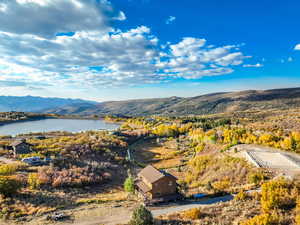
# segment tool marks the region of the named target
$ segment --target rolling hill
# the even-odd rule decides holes
[[[163,98],[145,99],[122,101],[113,101],[96,104],[84,103],[68,105],[63,107],[57,107],[57,108],[43,111],[49,113],[55,113],[64,115],[69,114],[89,115],[96,114],[100,115],[113,114],[120,114],[130,116],[137,116],[158,114],[167,115],[207,114],[215,113],[239,111],[252,110],[285,109],[300,107],[300,88],[287,88],[285,89],[259,90],[252,90],[236,92],[230,92],[216,93],[186,98],[177,97]]]

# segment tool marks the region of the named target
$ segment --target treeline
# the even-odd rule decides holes
[[[149,134],[153,134],[162,137],[175,137],[182,134],[187,134],[191,130],[199,128],[203,129],[204,131],[209,130],[214,128],[231,124],[231,120],[227,118],[216,119],[212,118],[200,118],[194,117],[196,118],[178,117],[160,117],[156,117],[146,118],[145,117],[133,118],[127,120],[121,127],[121,129],[138,129],[136,128],[145,129]]]
[[[177,137],[180,135],[185,135],[192,141],[191,146],[197,149],[202,149],[204,144],[208,142],[217,143],[226,145],[225,150],[237,144],[258,144],[290,151],[299,152],[300,150],[300,131],[294,130],[292,131],[280,129],[255,129],[251,126],[246,124],[239,124],[239,118],[230,119],[232,118],[215,118],[193,117],[153,117],[149,118],[141,117],[128,119],[124,122],[120,129],[144,129],[147,134],[162,137]]]

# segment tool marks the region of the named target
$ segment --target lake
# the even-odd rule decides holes
[[[24,134],[32,132],[33,133],[38,132],[42,132],[61,131],[76,132],[92,130],[113,130],[118,128],[119,126],[118,124],[108,123],[103,120],[99,120],[77,119],[45,119],[41,120],[20,122],[18,122],[0,126],[0,135],[10,135],[14,136],[20,134]]]

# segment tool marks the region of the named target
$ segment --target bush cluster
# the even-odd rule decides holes
[[[32,189],[38,189],[40,186],[41,182],[39,178],[39,175],[36,173],[30,173],[28,176],[27,182],[29,187]]]
[[[153,217],[151,212],[142,205],[138,206],[133,212],[132,217],[130,223],[130,225],[152,225],[153,223]]]
[[[250,173],[248,177],[248,182],[253,184],[257,185],[261,184],[261,182],[266,180],[267,178],[267,177],[262,171],[258,171],[256,172]]]
[[[4,176],[0,176],[0,194],[1,194],[5,196],[9,196],[14,194],[20,189],[22,184],[15,178],[13,177]]]
[[[244,191],[242,190],[233,198],[238,201],[243,201],[247,199],[248,198],[248,194]]]
[[[198,208],[193,208],[188,210],[187,210],[182,213],[181,215],[184,219],[188,219],[193,220],[200,219],[201,217],[201,210]]]
[[[287,224],[283,220],[282,213],[288,210],[292,209],[296,206],[296,214],[295,220],[296,224],[300,224],[300,201],[297,199],[299,195],[298,191],[298,187],[296,183],[286,180],[283,178],[277,178],[279,179],[272,180],[263,184],[261,189],[261,196],[260,200],[262,213],[261,214],[242,222],[241,225],[268,225]],[[296,201],[297,203],[297,207],[296,205]]]
[[[38,172],[38,177],[40,184],[47,184],[52,186],[53,187],[65,187],[70,186],[79,187],[91,184],[104,182],[106,179],[110,177],[110,173],[105,173],[101,171],[86,167],[84,168],[74,167],[69,169],[65,169],[59,170],[58,168],[44,167],[45,168],[40,168]]]
[[[281,209],[293,207],[295,204],[296,198],[295,194],[299,194],[293,192],[293,187],[292,183],[282,178],[274,180],[273,180],[263,184],[262,186],[261,197],[261,206],[262,210],[266,213],[269,213],[277,209]]]
[[[240,225],[278,225],[280,221],[280,217],[275,213],[271,214],[265,213],[256,216],[248,220],[241,222]]]
[[[11,175],[15,173],[16,171],[21,170],[27,167],[27,165],[23,163],[10,163],[12,164],[8,164],[0,165],[0,175],[5,175],[3,176],[10,175]]]

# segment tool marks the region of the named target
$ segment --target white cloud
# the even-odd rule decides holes
[[[160,43],[159,39],[151,33],[150,27],[141,26],[125,31],[113,28],[109,22],[113,20],[123,20],[127,17],[121,12],[116,12],[108,1],[84,0],[12,0],[8,1],[0,0],[0,3],[6,5],[5,16],[13,20],[10,24],[0,23],[0,86],[17,87],[40,88],[63,87],[79,89],[86,88],[102,88],[114,86],[159,83],[179,78],[194,79],[206,76],[214,76],[232,73],[235,67],[241,65],[247,57],[240,50],[238,45],[217,46],[207,45],[207,40],[193,37],[186,37],[177,43]],[[57,33],[75,31],[74,36],[56,36]],[[0,21],[5,17],[0,13]]]
[[[263,66],[263,64],[259,63],[255,63],[257,64],[244,64],[243,67],[254,68],[264,67]]]
[[[232,73],[233,71],[233,67],[241,64],[246,57],[239,50],[237,46],[227,46],[219,47],[205,46],[207,40],[188,37],[189,38],[183,38],[183,40],[177,44],[169,45],[169,55],[161,57],[159,61],[156,66],[169,76],[173,76],[180,77],[188,79],[194,79],[199,78],[205,76],[211,76]]]
[[[43,39],[34,37],[31,35],[21,35],[0,33],[0,55],[5,55],[1,61],[0,60],[2,79],[17,79],[26,82],[34,81],[41,83],[48,83],[52,85],[58,84],[86,86],[108,85],[119,85],[123,83],[151,83],[156,80],[160,79],[156,73],[156,67],[150,62],[159,56],[156,49],[157,39],[150,34],[150,29],[144,26],[124,32],[118,31],[104,35],[100,32],[78,32],[72,37],[59,36],[54,39]],[[91,70],[90,67],[97,67],[98,69]]]
[[[300,44],[297,44],[294,48],[294,50],[300,50]]]
[[[7,8],[6,4],[2,3],[0,3],[0,12],[5,13],[7,9]]]
[[[166,24],[170,24],[174,22],[176,19],[176,17],[174,16],[169,16],[167,20],[166,19]]]
[[[0,22],[1,20],[0,30],[6,32],[20,34],[30,34],[48,38],[54,38],[57,33],[74,31],[101,31],[106,32],[111,29],[109,25],[113,20],[124,20],[126,17],[124,13],[120,11],[115,11],[111,5],[107,0],[39,0],[0,0]]]

